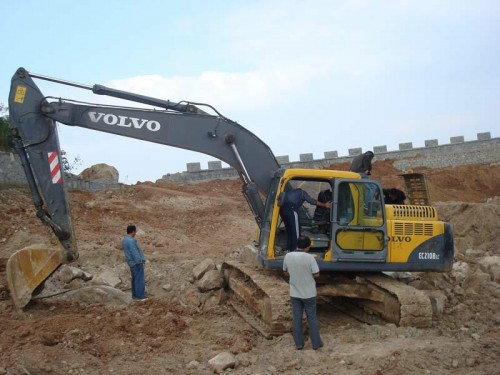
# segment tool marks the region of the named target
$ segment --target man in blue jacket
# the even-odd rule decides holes
[[[331,202],[322,202],[313,198],[305,191],[299,188],[295,189],[291,188],[286,189],[283,202],[280,207],[280,215],[284,223],[287,237],[286,251],[293,251],[297,250],[297,240],[300,235],[299,216],[298,211],[302,204],[306,201],[312,205],[327,208],[331,208]]]
[[[126,261],[131,271],[131,287],[133,300],[143,301],[146,299],[145,290],[145,282],[144,269],[145,257],[143,252],[140,247],[139,247],[135,238],[137,229],[135,225],[129,225],[127,228],[127,234],[122,241],[122,245],[125,255]]]

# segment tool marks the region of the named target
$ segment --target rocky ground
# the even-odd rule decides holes
[[[434,290],[442,296],[442,313],[430,329],[399,328],[391,324],[367,325],[343,314],[330,305],[319,303],[318,312],[325,347],[314,352],[307,343],[304,351],[295,351],[291,333],[269,340],[260,336],[234,312],[220,291],[201,293],[193,281],[193,269],[205,259],[211,259],[218,264],[252,241],[256,232],[254,220],[242,195],[239,181],[214,181],[196,184],[146,183],[123,187],[122,191],[103,191],[96,193],[71,192],[70,197],[80,257],[72,266],[94,276],[92,281],[68,278],[60,272],[53,278],[53,284],[62,283],[65,290],[78,290],[78,296],[71,292],[34,300],[21,312],[17,312],[10,301],[5,279],[5,262],[13,252],[26,246],[51,241],[50,232],[36,219],[29,193],[23,189],[0,189],[0,374],[209,374],[214,372],[214,358],[231,357],[233,367],[222,371],[229,374],[468,374],[498,374],[500,351],[500,248],[497,241],[500,228],[500,165],[476,165],[442,170],[424,170],[428,177],[431,196],[441,218],[452,223],[455,232],[456,254],[453,272],[404,275],[407,282],[420,289]],[[139,227],[138,239],[148,258],[146,268],[149,299],[141,303],[129,303],[129,275],[119,243],[129,222]],[[385,187],[404,187],[398,172],[390,160],[375,163],[374,178],[381,180]],[[107,284],[117,288],[102,287],[102,292],[85,293],[84,285]],[[48,286],[38,297],[51,294]],[[346,165],[336,165],[336,169],[347,169]]]

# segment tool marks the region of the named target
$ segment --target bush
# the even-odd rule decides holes
[[[12,136],[11,130],[9,126],[9,120],[7,115],[7,111],[6,107],[2,104],[0,104],[0,151],[6,151],[8,152],[13,151]]]

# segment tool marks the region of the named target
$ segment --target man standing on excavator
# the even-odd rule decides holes
[[[372,159],[374,158],[374,154],[371,150],[364,153],[359,155],[358,155],[353,158],[351,166],[350,171],[358,173],[362,179],[368,179],[371,174],[372,166]],[[365,206],[369,204],[372,200],[376,192],[375,186],[371,184],[365,184],[366,190],[364,200]]]
[[[309,204],[319,206],[317,207],[331,208],[331,201],[327,202],[322,202],[313,198],[305,191],[299,188],[295,189],[291,188],[284,192],[284,198],[280,208],[280,215],[284,224],[287,237],[286,251],[293,251],[297,250],[297,240],[300,235],[299,217],[298,210],[306,200]]]
[[[131,287],[133,300],[143,301],[146,299],[145,290],[145,282],[144,269],[145,257],[143,252],[140,247],[139,247],[135,238],[137,229],[135,225],[127,225],[127,234],[122,241],[122,245],[127,263],[129,265],[131,272]]]

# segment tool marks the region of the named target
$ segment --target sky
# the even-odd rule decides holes
[[[0,65],[0,103],[7,105],[11,78],[20,66],[34,73],[92,86],[96,84],[176,102],[184,100],[210,104],[225,116],[239,123],[263,140],[277,156],[289,155],[289,161],[298,161],[300,154],[312,153],[315,159],[323,158],[325,151],[337,151],[339,156],[348,156],[348,149],[361,147],[364,152],[385,144],[389,151],[398,150],[400,143],[412,142],[414,148],[425,146],[425,140],[437,139],[440,144],[448,144],[453,136],[464,136],[465,141],[476,140],[478,133],[490,132],[492,137],[500,137],[500,0],[263,0],[161,1],[101,0],[69,1],[0,0],[0,33],[2,37]],[[213,157],[190,151],[81,128],[58,125],[60,143],[76,173],[95,164],[106,163],[118,169],[121,183],[132,184],[142,181],[155,181],[164,175],[185,171],[187,163],[200,162],[202,170]],[[114,102],[88,91],[36,80],[44,95],[104,104]]]

